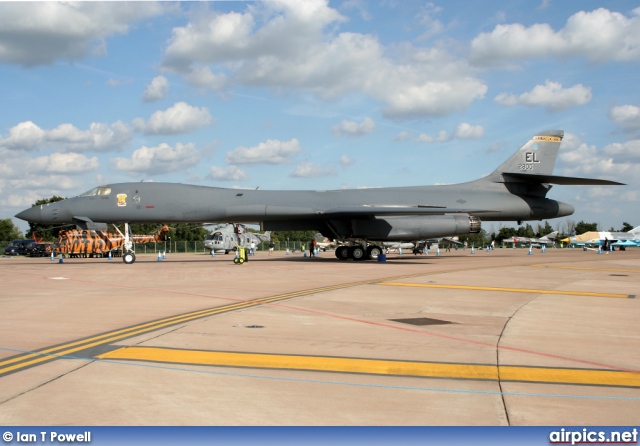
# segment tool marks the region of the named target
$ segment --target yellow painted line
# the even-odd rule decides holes
[[[579,267],[573,266],[552,265],[538,264],[532,264],[531,267],[546,268],[566,269],[579,270],[600,271],[619,272],[636,273],[640,273],[640,270],[634,269],[628,269],[606,268]]]
[[[240,353],[181,350],[145,347],[131,347],[120,349],[97,356],[101,359],[120,360],[139,360],[155,362],[221,366],[320,371],[427,377],[459,378],[493,380],[497,379],[497,370],[496,366],[476,365],[460,365],[365,359],[326,357]]]
[[[288,355],[202,351],[147,347],[126,347],[99,355],[98,358],[109,360],[131,360],[179,364],[276,369],[369,374],[437,378],[548,383],[580,384],[608,386],[640,387],[640,373],[618,371],[504,366],[499,367],[487,365],[461,364],[346,358]]]
[[[598,297],[621,298],[632,298],[633,295],[610,293],[601,293],[577,291],[548,290],[536,289],[507,288],[474,286],[455,285],[433,284],[405,283],[397,282],[380,282],[379,285],[392,286],[417,287],[428,288],[455,289],[507,292],[543,294],[568,295],[589,296]]]
[[[367,280],[327,286],[311,289],[298,291],[246,301],[238,302],[218,307],[196,311],[169,317],[121,329],[43,349],[31,353],[27,353],[0,361],[0,376],[12,372],[50,360],[54,357],[68,355],[83,350],[110,343],[134,336],[150,332],[170,326],[218,314],[277,302],[293,298],[351,287],[375,283],[375,280]],[[402,276],[396,276],[395,280],[419,276],[417,274]],[[387,278],[379,280],[390,280]]]

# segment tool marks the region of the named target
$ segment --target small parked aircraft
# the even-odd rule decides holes
[[[255,233],[247,231],[245,225],[234,223],[230,223],[225,226],[215,230],[209,235],[205,236],[204,243],[205,248],[211,251],[222,251],[226,254],[240,246],[250,249],[252,241],[257,245],[262,242],[271,240],[270,231],[263,233]]]
[[[512,244],[514,248],[518,243],[535,247],[540,247],[543,245],[547,246],[550,245],[554,245],[556,237],[557,237],[558,231],[554,231],[539,238],[534,238],[515,236],[503,240],[503,243]]]

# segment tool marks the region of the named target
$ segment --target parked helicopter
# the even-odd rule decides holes
[[[212,234],[205,236],[204,243],[205,248],[211,251],[224,251],[225,255],[231,251],[236,249],[237,245],[246,248],[250,248],[252,242],[257,245],[262,242],[271,240],[270,231],[263,233],[255,233],[247,231],[245,225],[234,223],[230,223],[225,226],[215,230]]]

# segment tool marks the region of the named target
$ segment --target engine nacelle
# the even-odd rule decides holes
[[[480,232],[481,223],[479,218],[468,214],[449,214],[447,215],[405,216],[397,216],[364,220],[352,220],[351,223],[353,232],[352,237],[373,240],[385,241],[390,240],[413,240],[460,235]]]

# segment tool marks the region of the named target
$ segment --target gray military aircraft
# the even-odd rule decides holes
[[[521,236],[514,236],[503,240],[502,243],[505,244],[512,244],[514,248],[518,243],[532,246],[537,248],[543,245],[554,245],[557,237],[558,231],[554,231],[539,238],[532,238]]]
[[[209,235],[205,236],[204,243],[205,248],[214,251],[223,251],[227,254],[238,246],[242,246],[246,248],[250,248],[252,241],[256,246],[262,242],[271,240],[270,232],[268,231],[263,234],[250,232],[247,231],[244,225],[236,223],[230,223],[223,227],[215,230]]]
[[[336,249],[337,258],[359,260],[376,257],[383,249],[369,241],[388,241],[419,240],[435,237],[462,235],[481,231],[481,219],[492,221],[516,221],[549,219],[570,215],[575,211],[572,205],[546,198],[552,184],[571,185],[622,185],[615,181],[557,176],[552,173],[564,133],[558,129],[538,133],[488,176],[466,183],[447,185],[341,190],[290,191],[244,190],[170,183],[146,182],[110,184],[97,187],[76,197],[27,209],[16,215],[19,219],[46,224],[75,224],[82,229],[102,229],[107,223],[124,222],[127,227],[129,223],[216,222],[259,222],[263,230],[317,230],[329,238],[340,240],[343,244]],[[133,263],[136,255],[128,248],[123,257],[124,263]]]

